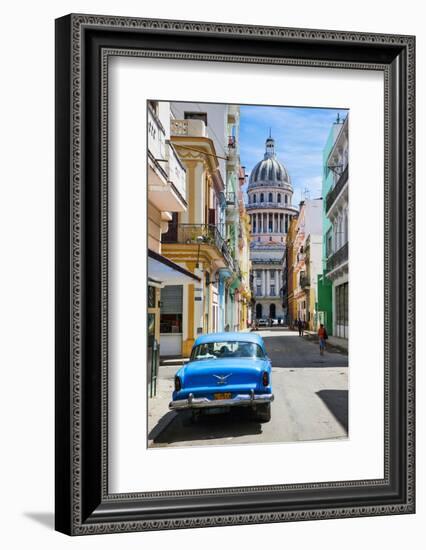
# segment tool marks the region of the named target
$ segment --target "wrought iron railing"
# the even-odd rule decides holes
[[[285,203],[271,202],[267,202],[263,201],[265,202],[259,202],[246,204],[246,209],[248,210],[265,208],[289,210],[294,210],[295,208],[294,207],[290,205]]]
[[[327,260],[326,268],[328,272],[334,269],[340,265],[348,260],[348,241],[338,250],[330,257]]]
[[[326,211],[328,212],[339,194],[347,182],[348,180],[348,164],[340,176],[337,182],[333,188],[328,193],[326,197]]]
[[[203,224],[173,224],[173,222],[169,222],[169,228],[167,232],[162,234],[162,243],[192,244],[201,245],[210,245],[215,246],[225,259],[231,269],[234,269],[234,261],[227,244],[215,225]]]

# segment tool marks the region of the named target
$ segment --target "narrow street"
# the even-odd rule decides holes
[[[228,413],[206,415],[193,424],[190,412],[169,412],[168,407],[172,392],[174,375],[182,363],[165,362],[159,369],[158,395],[149,401],[148,446],[153,447],[212,445],[306,441],[346,438],[348,429],[348,358],[346,353],[330,346],[322,357],[319,353],[318,345],[307,337],[299,337],[297,333],[283,329],[261,330],[272,365],[272,380],[275,399],[272,405],[272,420],[267,423],[260,423],[250,418],[246,410],[232,410]]]

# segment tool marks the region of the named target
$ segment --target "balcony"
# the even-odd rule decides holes
[[[335,201],[345,186],[348,181],[348,164],[343,171],[333,189],[329,191],[326,197],[326,212],[328,212]]]
[[[229,268],[233,271],[240,268],[234,266],[234,261],[227,244],[218,230],[216,226],[205,224],[177,224],[169,223],[169,228],[167,232],[162,234],[162,244],[179,244],[196,245],[199,247],[207,245],[214,247],[217,251],[225,260]]]
[[[148,108],[148,162],[149,166],[148,185],[149,201],[155,205],[161,212],[180,212],[185,211],[187,207],[186,192],[186,171],[175,150],[171,144],[167,142],[164,129],[161,122],[153,111]]]
[[[337,268],[348,261],[348,241],[336,252],[330,257],[327,260],[326,266],[327,272],[329,272]]]
[[[207,137],[206,127],[203,120],[195,119],[183,119],[185,120],[172,119],[170,132],[172,136],[178,136],[201,137]]]
[[[284,203],[272,202],[255,202],[257,203],[252,203],[246,204],[246,211],[256,209],[258,210],[263,209],[277,209],[284,210],[297,211],[298,210],[294,207],[290,205]]]

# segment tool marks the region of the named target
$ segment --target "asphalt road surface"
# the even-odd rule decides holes
[[[255,443],[290,442],[347,438],[348,431],[348,356],[343,352],[331,347],[321,356],[316,343],[285,329],[278,331],[261,331],[269,355],[272,361],[272,382],[275,399],[272,405],[272,417],[269,423],[261,423],[251,418],[246,409],[232,409],[227,413],[202,416],[194,424],[189,411],[179,412],[168,412],[166,405],[170,398],[164,399],[164,413],[148,436],[148,447],[192,446]],[[164,377],[171,388],[177,367],[165,366],[160,368],[160,377]]]

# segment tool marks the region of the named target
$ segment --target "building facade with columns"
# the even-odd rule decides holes
[[[326,276],[332,284],[333,330],[333,335],[347,340],[349,329],[349,269],[348,265],[349,255],[349,166],[348,143],[348,116],[346,116],[327,158],[325,167],[326,171],[332,178],[332,185],[325,198],[325,214],[331,226],[325,237],[327,245]]]
[[[248,202],[246,209],[250,217],[251,232],[250,237],[250,256],[252,267],[252,285],[255,300],[254,313],[254,318],[286,319],[286,313],[281,294],[282,284],[281,266],[285,248],[286,235],[292,217],[297,214],[297,209],[292,205],[293,189],[289,175],[285,167],[277,158],[275,148],[275,141],[270,135],[266,141],[264,159],[257,163],[251,172],[247,191],[248,195]]]

